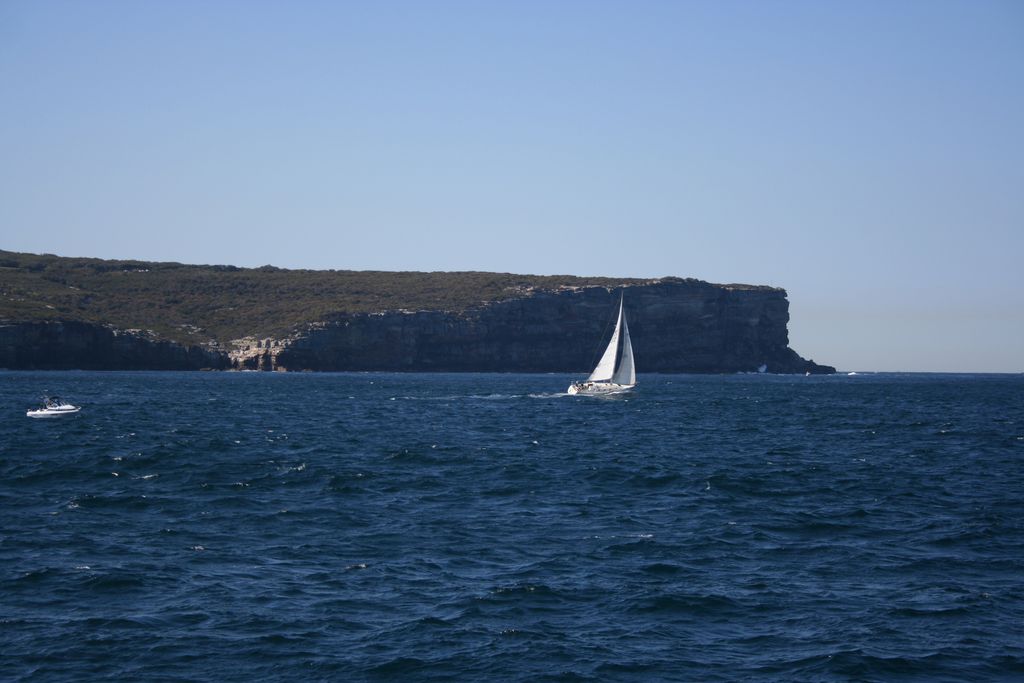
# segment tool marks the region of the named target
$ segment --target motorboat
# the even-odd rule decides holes
[[[26,416],[32,418],[47,418],[78,413],[81,408],[71,404],[58,397],[45,397],[40,408],[27,410]]]

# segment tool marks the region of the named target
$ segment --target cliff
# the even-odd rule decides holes
[[[268,267],[256,269],[72,258],[0,252],[0,367],[51,369],[193,369],[459,371],[588,372],[607,339],[620,294],[624,292],[638,372],[743,372],[766,365],[769,372],[834,372],[832,368],[804,360],[788,347],[788,301],[782,288],[744,285],[717,285],[690,279],[647,280],[479,273],[392,273],[344,271],[291,271]]]
[[[260,364],[282,369],[432,371],[589,372],[607,342],[621,289],[586,287],[534,292],[517,300],[501,302],[459,313],[432,311],[345,315],[312,328],[280,348],[264,348]],[[803,359],[788,347],[788,302],[784,290],[773,288],[729,288],[696,281],[669,279],[624,288],[625,302],[637,366],[641,372],[696,372],[700,373],[754,371],[762,365],[778,373],[831,372],[835,370]]]
[[[161,339],[155,339],[139,331],[126,331],[91,323],[76,321],[43,321],[39,322],[0,323],[0,368],[19,369],[154,370],[229,369],[232,363],[226,354],[197,346],[185,346]]]

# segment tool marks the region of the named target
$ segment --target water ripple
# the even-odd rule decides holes
[[[193,373],[2,373],[0,464],[0,678],[7,680],[290,680],[701,681],[1006,680],[1024,677],[1024,502],[1023,380],[1017,376],[646,377],[629,400],[593,401],[564,396],[567,377],[548,375],[458,375]],[[45,383],[85,406],[79,415],[50,423],[22,419]]]

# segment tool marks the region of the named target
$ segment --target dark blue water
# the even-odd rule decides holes
[[[1024,378],[1020,376],[863,375],[855,377],[647,376],[627,400],[565,397],[569,376],[195,373],[0,373],[0,680],[143,680],[844,681],[958,681],[1024,679]],[[23,412],[48,391],[84,406],[79,416],[30,421]]]

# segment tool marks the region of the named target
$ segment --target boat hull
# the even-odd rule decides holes
[[[625,393],[631,391],[635,385],[626,385],[607,382],[578,382],[571,385],[566,392],[570,395],[611,395]]]
[[[66,408],[48,409],[28,410],[26,414],[28,418],[49,418],[78,413],[80,409],[79,407],[68,407]]]

